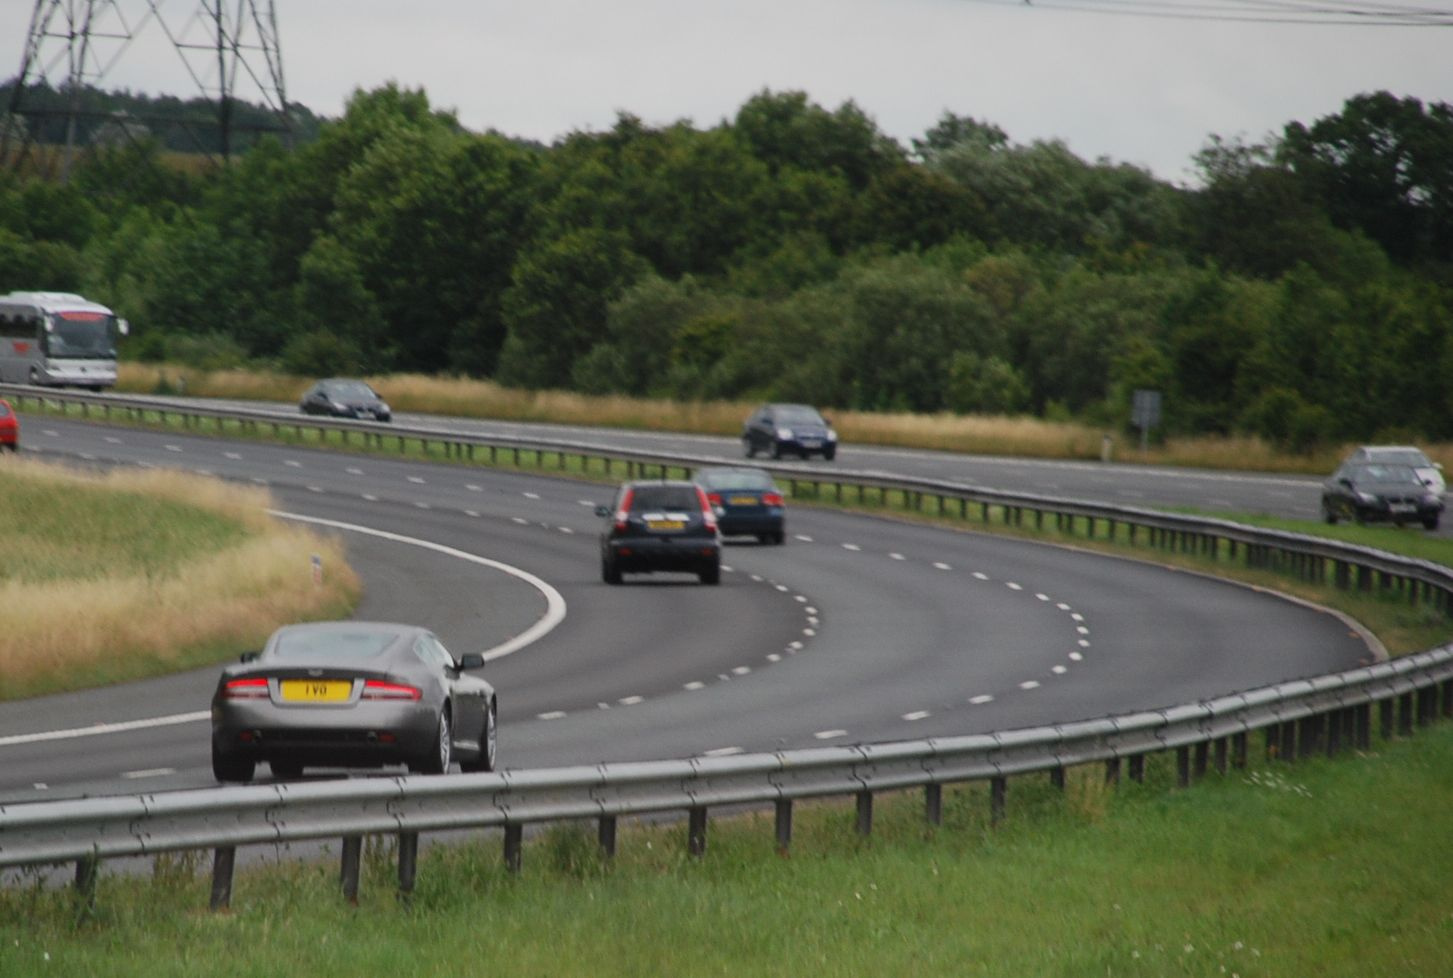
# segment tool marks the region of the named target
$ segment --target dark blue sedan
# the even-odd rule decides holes
[[[704,490],[716,516],[720,532],[723,536],[752,535],[764,543],[782,544],[785,539],[785,518],[784,497],[768,472],[759,468],[741,467],[718,467],[698,470],[694,479]]]
[[[820,455],[826,460],[834,460],[838,445],[838,434],[814,407],[798,404],[766,404],[755,411],[744,424],[742,438],[746,456],[751,459],[758,451],[767,452],[775,460],[786,454],[795,454],[805,459],[815,454]]]

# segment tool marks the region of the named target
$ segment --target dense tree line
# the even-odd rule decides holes
[[[573,132],[549,147],[465,129],[420,92],[392,86],[358,94],[303,147],[262,142],[220,173],[190,175],[151,165],[156,146],[122,146],[89,159],[65,187],[34,178],[0,177],[0,288],[76,289],[116,306],[136,324],[128,354],[218,365],[262,361],[302,373],[421,371],[491,377],[509,385],[686,398],[765,397],[880,410],[1033,413],[1123,425],[1135,388],[1163,391],[1167,433],[1257,433],[1297,448],[1333,438],[1453,437],[1453,124],[1453,107],[1377,93],[1350,98],[1338,113],[1253,144],[1211,136],[1197,158],[1200,186],[1175,187],[1134,166],[1080,159],[1059,141],[1018,144],[993,123],[950,114],[905,148],[851,102],[828,110],[797,92],[759,92],[717,126],[651,125],[624,113],[608,131]]]

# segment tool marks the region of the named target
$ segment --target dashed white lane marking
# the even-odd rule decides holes
[[[306,487],[307,491],[319,494],[326,492],[321,486],[310,485]]]
[[[593,508],[595,504],[590,500],[585,500],[577,500],[578,505],[585,507]]]
[[[49,790],[49,785],[44,782],[35,782],[32,786],[34,790],[40,791]]]
[[[893,552],[889,554],[890,558],[896,561],[902,561],[906,560],[905,556],[900,553]]]
[[[116,444],[118,445],[123,443],[120,438],[110,436],[105,437],[105,441],[110,444]]]
[[[989,579],[988,575],[982,572],[975,571],[972,575],[975,578],[981,581],[988,581]]]
[[[365,493],[362,494],[362,498],[367,501],[374,502],[378,501],[379,497],[373,494]]]
[[[933,567],[942,571],[950,571],[952,568],[949,564],[941,562],[934,562]]]
[[[1068,654],[1068,658],[1072,661],[1078,662],[1083,661],[1083,656],[1081,653],[1072,651]]]
[[[474,484],[466,484],[465,488],[471,492],[481,492],[483,491],[481,486]]]
[[[810,628],[805,628],[802,633],[806,636],[811,637],[816,635],[815,629]]]
[[[1082,614],[1074,613],[1070,616],[1072,620],[1078,622],[1083,622],[1084,618]]]
[[[690,691],[696,691],[705,688],[705,683],[701,681],[692,681],[684,684],[683,689]]]
[[[843,549],[853,552],[860,552],[862,548],[858,545],[849,543],[842,544]]]
[[[300,461],[292,460],[285,460],[284,464],[289,467],[300,468],[302,467],[302,463]]]
[[[542,497],[537,493],[531,492],[526,491],[521,494],[525,497],[534,500],[538,500]]]
[[[197,711],[188,713],[138,720],[99,724],[85,727],[0,737],[0,747],[28,744],[111,734],[197,722],[210,719],[210,711]]]
[[[989,703],[994,700],[994,696],[990,694],[981,694],[970,698],[968,702],[973,705],[981,705]]]
[[[346,473],[351,475],[360,476],[364,475],[364,471],[359,468],[355,467],[350,467],[345,469]]]
[[[795,535],[795,539],[807,543],[811,543],[815,541],[811,536],[798,534],[799,535]]]
[[[794,598],[797,602],[805,604],[808,600],[805,596],[801,595],[795,595]]]
[[[733,746],[713,749],[702,752],[701,756],[705,758],[720,757],[730,756],[740,754],[744,752],[742,748]]]
[[[1067,667],[1060,665],[1056,665],[1052,667],[1052,672],[1057,675],[1063,675],[1067,673]]]
[[[1092,644],[1087,640],[1081,638],[1078,642],[1078,645],[1083,648],[1088,648]]]
[[[266,486],[270,483],[265,478],[257,477],[252,477],[251,482],[258,485]]]
[[[1081,626],[1077,626],[1076,630],[1078,634],[1085,635],[1089,635],[1089,629],[1082,625]]]
[[[163,767],[161,768],[146,769],[124,772],[119,775],[124,779],[141,779],[165,776],[175,773],[175,768]]]
[[[765,657],[767,661],[775,663],[781,661],[782,657],[779,653],[770,653]]]
[[[480,516],[479,512],[472,510],[465,510],[465,515],[466,515],[472,518],[479,518]]]
[[[424,478],[416,476],[408,476],[406,480],[413,484],[422,485],[427,484]]]
[[[822,740],[834,739],[847,736],[848,731],[841,729],[836,729],[832,730],[826,730],[817,732],[813,735],[815,739]]]
[[[780,592],[787,592],[790,590],[786,585],[780,584],[773,584],[775,589]]]
[[[523,518],[519,517],[511,517],[511,521],[519,525],[525,526],[529,526],[529,521]]]
[[[239,453],[233,452],[225,452],[223,456],[231,460],[241,460],[243,456]]]
[[[1047,602],[1050,600],[1049,596],[1043,593],[1037,593],[1035,596],[1037,599],[1043,602]]]
[[[748,675],[751,671],[751,667],[743,665],[736,667],[731,670],[733,675],[739,676]]]
[[[1071,606],[1066,603],[1061,602],[1056,605],[1057,608],[1062,611],[1071,611]]]
[[[640,695],[632,695],[618,700],[619,704],[625,706],[637,705],[642,702],[644,702],[645,697]]]
[[[180,445],[168,444],[164,446],[165,450],[176,453],[183,453],[184,450]]]
[[[1027,680],[1019,684],[1019,688],[1025,690],[1032,690],[1038,688],[1041,684],[1035,680]]]
[[[557,528],[561,533],[566,534],[574,534],[575,530],[569,527],[561,526]]]
[[[1021,585],[1017,583],[1013,582],[1006,582],[1006,587],[1011,590],[1018,591],[1022,591],[1023,589]]]
[[[552,720],[564,718],[567,715],[565,711],[556,710],[538,714],[537,717],[541,720]]]
[[[414,504],[416,508],[423,510],[428,510],[432,508],[430,504],[422,501],[418,501]]]
[[[929,711],[916,711],[902,715],[902,720],[912,722],[924,719],[931,715]]]

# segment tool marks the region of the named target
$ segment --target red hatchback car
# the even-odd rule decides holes
[[[0,399],[0,446],[13,451],[18,450],[19,440],[19,424],[15,412],[7,401]]]

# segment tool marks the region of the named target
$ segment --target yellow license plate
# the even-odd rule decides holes
[[[730,504],[738,506],[749,506],[758,505],[759,501],[756,497],[750,496],[736,496],[729,499]]]
[[[652,530],[667,531],[677,531],[684,530],[685,526],[684,521],[678,520],[654,520],[649,522],[649,526]]]
[[[353,683],[349,681],[337,680],[294,679],[280,681],[282,700],[293,702],[339,702],[348,700],[351,694]]]

